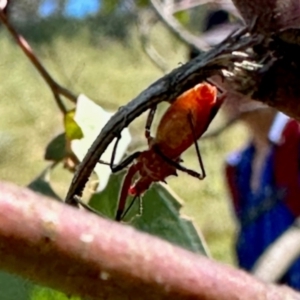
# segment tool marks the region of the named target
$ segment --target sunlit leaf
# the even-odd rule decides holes
[[[31,299],[29,300],[78,300],[82,299],[80,297],[67,295],[61,292],[48,288],[37,286],[33,289],[31,296]]]
[[[175,13],[174,16],[181,24],[185,25],[189,23],[190,21],[190,13],[189,15],[188,11],[182,11]]]
[[[149,0],[136,0],[135,2],[136,6],[141,7],[146,7],[150,5]]]
[[[61,201],[60,197],[55,193],[50,184],[50,174],[51,170],[48,166],[44,171],[29,184],[28,187],[29,188],[34,191],[44,195],[55,199]]]
[[[58,162],[64,159],[66,155],[66,137],[64,133],[62,133],[57,136],[47,145],[44,158],[47,160],[55,161]]]
[[[160,237],[174,244],[181,246],[194,252],[206,254],[206,247],[200,233],[196,228],[193,222],[181,216],[180,213],[181,204],[178,197],[168,188],[160,184],[155,184],[148,190],[142,198],[143,207],[142,216],[137,216],[139,213],[139,204],[137,200],[135,204],[124,219],[125,222],[129,222],[136,228],[140,230]],[[99,193],[93,195],[89,203],[93,207],[110,218],[114,218],[117,206],[119,192],[125,172],[112,175],[106,188],[103,192]],[[129,198],[128,203],[132,200]]]
[[[66,136],[69,140],[74,140],[83,138],[83,134],[82,130],[75,120],[74,118],[75,114],[75,110],[72,110],[65,114],[64,119],[65,132]]]
[[[117,9],[121,2],[121,0],[102,0],[102,10],[103,12],[108,14],[112,12]]]
[[[103,108],[91,100],[84,95],[80,95],[77,100],[76,112],[74,118],[79,125],[83,132],[84,136],[81,140],[71,140],[71,149],[78,159],[80,161],[82,161],[90,147],[99,134],[101,130],[112,116],[114,113],[105,111]],[[122,136],[119,142],[115,157],[114,164],[118,164],[123,157],[131,141],[131,136],[127,127],[122,132]],[[94,170],[99,179],[99,183],[97,191],[102,191],[106,186],[112,171],[109,166],[101,164],[97,164]],[[114,144],[116,140],[115,138],[100,158],[100,159],[110,163]]]

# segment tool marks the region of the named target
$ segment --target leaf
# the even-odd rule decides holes
[[[50,174],[51,168],[49,167],[47,167],[44,171],[29,184],[28,187],[29,188],[34,191],[42,194],[49,197],[53,198],[57,200],[62,201],[59,196],[55,193],[51,186],[49,182],[50,180]]]
[[[30,295],[31,291],[34,286],[32,283],[27,280],[21,278],[11,274],[0,271],[0,299],[3,300],[30,300]]]
[[[44,157],[47,160],[49,160],[57,162],[61,161],[65,158],[66,154],[66,138],[65,133],[62,133],[57,136],[47,145]]]
[[[107,14],[111,13],[117,9],[120,4],[120,0],[102,0],[102,9],[105,14]]]
[[[189,23],[190,19],[190,13],[189,15],[188,11],[182,11],[175,13],[174,16],[181,24],[186,25]]]
[[[65,114],[64,119],[65,132],[66,136],[69,140],[74,140],[83,138],[83,134],[82,130],[75,120],[74,118],[75,114],[75,110],[72,110]]]
[[[114,113],[106,111],[102,107],[91,100],[84,95],[80,95],[77,100],[76,112],[74,118],[81,128],[84,135],[83,139],[71,141],[71,149],[79,161],[82,161],[90,147],[102,129]],[[123,157],[131,141],[131,136],[127,127],[122,132],[115,155],[114,164],[118,164]],[[102,191],[106,186],[112,171],[109,166],[101,164],[97,164],[94,170],[100,181],[98,186],[97,191]],[[115,138],[100,158],[100,159],[110,163],[113,149],[116,140]]]
[[[79,300],[82,298],[74,296],[69,296],[61,292],[49,288],[37,286],[33,289],[32,293],[31,298],[30,300]]]
[[[145,194],[142,198],[143,208],[142,216],[138,217],[136,216],[139,212],[139,205],[138,200],[126,216],[124,221],[131,221],[131,225],[140,230],[162,238],[168,241],[197,253],[201,253],[207,255],[206,247],[204,241],[192,222],[180,216],[179,211],[182,206],[179,201],[177,196],[168,188],[160,184],[154,184]],[[114,219],[117,206],[119,192],[125,172],[112,175],[106,188],[103,192],[94,194],[89,203],[93,207],[110,218]],[[131,200],[128,197],[128,204]]]
[[[136,6],[141,8],[146,7],[150,5],[149,0],[136,0],[135,2]]]

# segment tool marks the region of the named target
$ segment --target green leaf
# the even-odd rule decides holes
[[[0,299],[3,300],[30,300],[30,294],[32,289],[34,285],[32,283],[27,280],[23,279],[20,277],[0,271]]]
[[[136,0],[135,3],[137,7],[146,7],[150,5],[149,2],[149,0]]]
[[[121,2],[120,0],[102,0],[102,8],[103,12],[108,14],[111,13],[117,9]]]
[[[49,288],[37,286],[33,289],[32,293],[31,298],[30,300],[78,300],[82,299],[80,297],[70,296],[67,295],[61,292]]]
[[[66,136],[69,140],[81,139],[83,137],[83,133],[80,127],[74,119],[75,114],[75,110],[70,110],[64,117],[64,124],[65,128]]]
[[[139,201],[136,202],[126,216],[124,221],[126,222],[130,221],[132,226],[140,230],[160,237],[172,243],[198,253],[206,254],[205,248],[205,244],[202,240],[193,223],[186,219],[180,217],[179,210],[182,206],[178,201],[178,198],[161,184],[154,184],[145,194],[142,198],[143,208],[142,216],[137,216],[139,212]],[[112,175],[106,188],[103,192],[94,194],[89,203],[93,207],[110,218],[114,219],[117,206],[119,192],[125,172],[123,172]],[[131,200],[128,197],[128,204]]]
[[[190,22],[190,13],[189,15],[188,11],[181,11],[176,13],[175,12],[174,16],[181,24],[186,25]]]
[[[57,136],[47,145],[44,157],[47,160],[58,162],[64,159],[66,155],[66,138],[65,133],[62,133]]]
[[[49,182],[50,172],[51,170],[48,166],[44,171],[29,184],[28,187],[29,188],[34,191],[49,197],[53,198],[57,200],[62,201],[59,196],[55,193],[51,186]]]

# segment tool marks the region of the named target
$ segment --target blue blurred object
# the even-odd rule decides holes
[[[260,180],[258,189],[253,191],[250,185],[252,174],[253,163],[256,151],[255,147],[252,143],[248,144],[244,150],[235,153],[229,157],[226,167],[226,176],[236,216],[240,225],[240,229],[237,237],[236,246],[236,252],[239,266],[247,271],[251,271],[259,257],[263,254],[265,250],[291,226],[293,226],[296,219],[300,214],[300,203],[299,199],[300,189],[300,125],[296,121],[287,119],[286,125],[283,123],[282,130],[277,130],[278,135],[278,139],[271,141],[268,154],[262,166],[260,174]],[[300,291],[300,259],[297,259],[292,265],[280,281]]]
[[[57,2],[52,0],[44,0],[40,6],[39,9],[39,14],[43,17],[47,17],[51,15],[56,11],[57,7]]]
[[[82,18],[83,18],[88,15],[96,13],[100,8],[100,1],[98,0],[69,0],[65,8],[65,15],[69,17]]]
[[[63,14],[68,17],[77,18],[83,18],[87,16],[95,13],[100,9],[101,5],[101,0],[69,0],[66,4]],[[58,1],[52,0],[44,0],[41,5],[39,9],[39,12],[42,17],[47,17],[55,13],[58,8]]]

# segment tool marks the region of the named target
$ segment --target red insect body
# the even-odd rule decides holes
[[[194,143],[195,137],[197,141],[207,128],[215,114],[216,105],[218,105],[217,98],[217,88],[207,83],[198,84],[198,85],[179,96],[166,112],[162,118],[158,127],[155,140],[162,152],[168,157],[172,159],[177,158]],[[188,117],[189,113],[193,123],[194,133],[192,131],[190,122]]]
[[[187,91],[177,98],[166,111],[159,124],[157,130],[156,137],[148,139],[149,149],[144,151],[136,158],[136,162],[131,165],[124,179],[120,197],[117,219],[119,219],[124,210],[128,194],[134,196],[139,196],[147,190],[153,182],[164,181],[169,175],[177,175],[176,167],[167,162],[165,158],[154,150],[154,147],[158,147],[162,154],[178,164],[180,161],[180,155],[186,150],[205,132],[218,110],[222,102],[217,96],[217,88],[207,83],[197,85],[193,88]],[[132,178],[139,172],[139,177],[135,183],[131,186]],[[194,132],[191,127],[191,121],[194,130]]]

